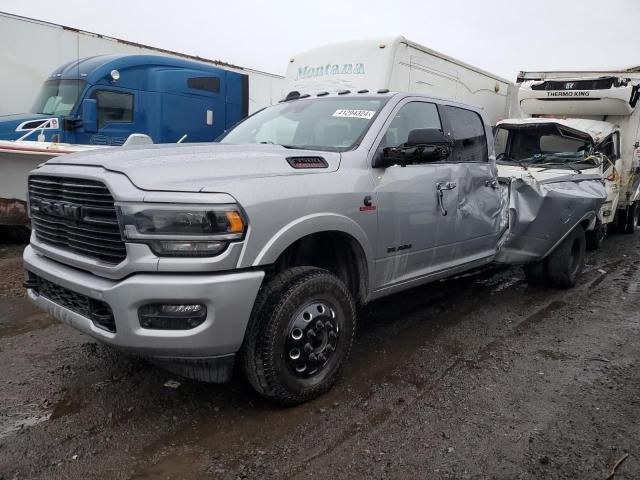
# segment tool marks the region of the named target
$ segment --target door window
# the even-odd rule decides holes
[[[476,112],[458,107],[444,106],[443,109],[445,111],[455,142],[451,159],[458,162],[488,162],[488,155],[487,142],[483,123],[481,118]]]
[[[611,160],[619,159],[619,133],[615,132],[604,140],[598,147],[598,152],[603,154]]]
[[[494,142],[495,153],[497,158],[504,155],[507,149],[507,144],[509,135],[509,131],[507,129],[498,127],[495,133]]]
[[[392,147],[398,147],[403,145],[407,142],[410,131],[416,129],[441,129],[442,127],[440,119],[436,105],[432,103],[420,102],[409,102],[399,109],[388,128],[384,136],[379,148]]]
[[[105,125],[111,123],[133,122],[133,94],[125,93],[103,90],[105,91],[96,91],[93,95],[97,103],[98,128],[102,128]]]

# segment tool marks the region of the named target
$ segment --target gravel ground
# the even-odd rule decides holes
[[[566,479],[605,479],[621,458],[615,479],[640,479],[640,315],[637,305],[640,298],[640,235],[609,237],[601,251],[591,254],[578,288],[564,292],[527,287],[520,269],[494,269],[416,289],[373,303],[360,313],[360,330],[350,363],[337,387],[321,399],[290,409],[274,407],[253,394],[240,377],[226,385],[209,385],[178,378],[140,359],[124,356],[61,324],[31,306],[22,293],[21,246],[0,245],[0,479],[92,479],[291,478]],[[178,380],[178,388],[165,387],[168,380]]]

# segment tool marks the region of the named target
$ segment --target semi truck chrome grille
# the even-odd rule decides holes
[[[117,264],[126,258],[126,249],[120,233],[113,198],[105,185],[100,181],[67,177],[47,176],[30,176],[29,181],[29,199],[32,224],[37,238],[42,242],[69,251],[110,263]]]
[[[102,301],[93,299],[82,294],[73,291],[49,281],[29,271],[26,286],[43,297],[78,314],[90,319],[98,327],[113,333],[117,332],[114,317],[111,309],[109,305]]]

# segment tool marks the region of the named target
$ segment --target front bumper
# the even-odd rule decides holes
[[[32,289],[28,289],[28,294],[32,301],[61,321],[103,342],[127,351],[161,360],[203,360],[232,355],[240,349],[253,305],[264,276],[264,271],[249,271],[225,274],[169,274],[149,273],[135,274],[119,281],[102,278],[64,265],[42,256],[28,246],[23,253],[24,265],[27,270],[57,285],[90,298],[107,303],[112,310],[116,328],[113,333],[96,326],[91,319],[49,300]],[[138,318],[138,307],[151,302],[175,302],[204,303],[207,307],[207,317],[205,322],[195,328],[187,330],[158,330],[142,328]]]

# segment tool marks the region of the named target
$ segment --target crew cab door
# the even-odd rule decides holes
[[[476,112],[463,108],[444,105],[441,109],[446,134],[453,140],[453,151],[447,162],[451,166],[456,186],[457,202],[455,236],[455,244],[450,250],[451,257],[466,262],[470,262],[493,255],[496,250],[496,246],[500,233],[500,222],[502,209],[501,198],[495,167],[490,163],[487,137],[492,133],[487,131],[481,116]]]
[[[410,280],[419,272],[427,272],[435,270],[450,260],[452,243],[455,234],[457,209],[453,167],[443,161],[433,162],[413,163],[404,167],[397,165],[373,170],[378,206],[378,231],[376,249],[375,288],[382,288]],[[435,103],[408,100],[399,104],[388,120],[375,152],[379,155],[385,147],[398,147],[407,142],[410,130],[425,128],[443,129],[439,110]],[[439,200],[438,186],[445,187]]]
[[[384,128],[384,134],[376,148],[376,153],[389,146],[399,146],[406,142],[411,129],[440,128],[452,139],[452,155],[441,160],[410,164],[405,167],[397,165],[381,169],[374,169],[378,207],[378,229],[374,288],[379,289],[390,287],[424,277],[435,276],[459,266],[486,259],[494,254],[499,232],[500,210],[499,190],[488,159],[487,139],[481,118],[473,111],[460,112],[432,103],[408,99],[397,106]]]

